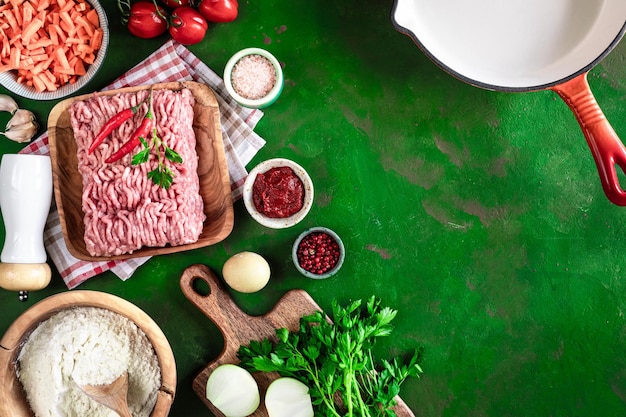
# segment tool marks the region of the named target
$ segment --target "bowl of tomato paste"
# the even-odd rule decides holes
[[[251,170],[244,183],[243,198],[245,206],[250,215],[260,224],[267,227],[277,229],[294,226],[306,217],[312,205],[314,193],[313,182],[304,168],[293,161],[283,158],[274,158],[262,162]]]

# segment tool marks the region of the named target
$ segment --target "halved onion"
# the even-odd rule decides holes
[[[224,364],[217,367],[211,374],[208,379],[206,387],[206,398],[227,417],[245,417],[253,413],[258,407],[260,403],[260,397],[258,385],[250,373],[246,370],[234,364]]]
[[[293,378],[287,377],[281,377],[272,382],[268,387],[265,398],[265,403],[269,417],[313,417],[314,415],[311,399],[308,392],[309,388],[303,383]]]

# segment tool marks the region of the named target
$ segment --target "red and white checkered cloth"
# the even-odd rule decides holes
[[[232,100],[226,91],[222,79],[184,46],[170,40],[142,62],[109,85],[104,90],[163,82],[194,81],[205,83],[215,91],[220,109],[223,139],[234,201],[240,197],[247,172],[245,167],[255,155],[265,144],[265,140],[254,132],[254,128],[263,115],[261,111],[242,107]],[[147,261],[148,257],[134,258],[123,261],[89,262],[76,259],[69,253],[63,237],[57,210],[54,204],[49,215],[44,233],[44,242],[49,256],[56,266],[68,288],[72,289],[88,279],[109,269],[123,280],[128,279],[138,267]],[[49,154],[48,138],[47,131],[19,153],[41,154],[45,155]]]

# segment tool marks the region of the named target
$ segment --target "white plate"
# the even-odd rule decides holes
[[[96,58],[93,64],[89,65],[86,74],[78,78],[74,84],[67,84],[62,86],[55,91],[50,91],[38,92],[33,88],[21,83],[17,82],[17,76],[15,71],[0,73],[0,84],[8,90],[20,96],[31,99],[40,100],[54,100],[66,97],[76,92],[86,85],[96,74],[104,61],[109,41],[109,32],[107,16],[103,8],[97,0],[87,0],[97,12],[101,28],[103,29],[103,37],[101,46],[97,53]]]

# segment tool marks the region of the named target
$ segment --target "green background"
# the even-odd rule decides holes
[[[304,288],[326,310],[334,298],[341,302],[378,295],[385,305],[398,309],[394,335],[376,346],[380,357],[390,357],[424,346],[423,378],[406,381],[400,394],[417,416],[626,416],[626,327],[623,274],[626,269],[626,209],[611,204],[603,194],[591,154],[574,118],[565,104],[552,92],[513,93],[491,92],[469,86],[444,73],[423,55],[410,38],[396,31],[391,23],[392,0],[292,1],[240,1],[240,16],[234,23],[211,25],[204,42],[188,48],[219,74],[235,51],[250,46],[267,48],[284,64],[285,88],[279,100],[266,111],[256,130],[268,142],[248,167],[268,158],[286,157],[306,167],[315,184],[315,202],[304,222],[286,230],[271,230],[258,225],[247,215],[241,200],[235,203],[235,229],[225,241],[212,247],[153,258],[125,282],[107,272],[78,287],[116,294],[144,309],[161,327],[173,347],[179,377],[177,394],[170,416],[211,416],[190,387],[194,376],[220,353],[223,344],[218,329],[180,293],[179,278],[186,266],[202,262],[218,273],[230,255],[247,249],[262,254],[272,266],[270,285],[256,295],[231,294],[248,314],[266,313],[289,288]],[[326,281],[311,281],[297,274],[289,256],[293,240],[306,228],[319,225],[332,228],[343,238],[347,251],[346,263],[336,276]],[[103,68],[82,93],[103,88],[163,44],[168,36],[150,40],[134,39],[120,23],[116,2],[104,1],[111,25],[111,44]],[[588,74],[596,98],[618,134],[626,138],[626,43],[622,43]],[[67,290],[57,275],[47,289],[31,293],[28,303],[18,302],[16,293],[0,290],[0,335],[27,308],[43,297]],[[44,126],[54,102],[37,102],[17,97],[20,106],[34,111]],[[23,146],[0,137],[1,153],[17,153]],[[1,114],[0,127],[9,118]]]

